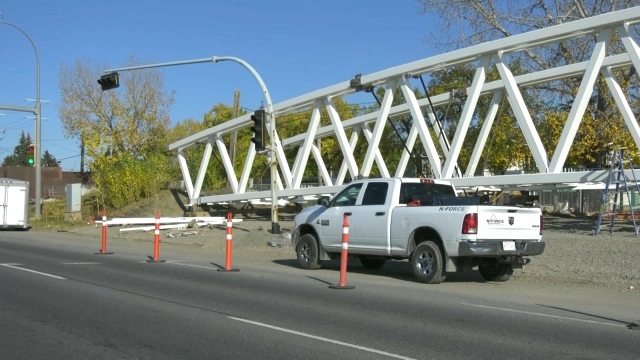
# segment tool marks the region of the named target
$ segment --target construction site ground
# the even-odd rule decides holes
[[[617,220],[613,229],[613,234],[609,234],[608,222],[604,222],[600,234],[594,237],[595,218],[545,215],[545,226],[543,238],[547,245],[543,255],[532,257],[531,263],[521,270],[516,270],[511,280],[499,285],[509,287],[559,288],[561,292],[587,288],[617,292],[634,293],[640,297],[640,240],[635,234],[632,221]],[[295,253],[287,236],[292,229],[294,216],[300,210],[300,206],[286,206],[279,209],[279,222],[282,235],[271,234],[271,212],[268,206],[249,208],[225,206],[198,207],[191,209],[183,205],[184,195],[176,191],[166,191],[156,197],[108,214],[108,218],[117,217],[154,217],[156,210],[164,217],[191,215],[196,216],[216,216],[225,217],[229,211],[233,212],[234,219],[241,220],[233,226],[233,253],[235,257],[288,264],[295,267]],[[226,224],[181,230],[161,230],[161,253],[168,257],[172,248],[177,249],[224,254],[226,242]],[[101,226],[91,223],[88,219],[74,225],[51,224],[34,227],[31,231],[50,231],[61,232],[95,243],[98,250],[101,242]],[[154,231],[141,231],[121,233],[119,226],[110,226],[107,231],[108,242],[148,244],[150,252],[153,248]],[[388,261],[382,269],[374,272],[380,276],[412,280],[412,271],[408,261]],[[476,270],[471,272],[448,274],[447,282],[484,282]],[[355,258],[349,265],[349,271],[373,273],[361,267]],[[325,264],[329,268],[339,269],[338,261]],[[192,235],[179,236],[185,232],[198,232]]]

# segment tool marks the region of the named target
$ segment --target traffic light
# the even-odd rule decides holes
[[[27,149],[27,159],[28,165],[33,166],[35,166],[35,144],[30,144]]]
[[[255,145],[256,152],[260,152],[266,150],[264,145],[265,141],[265,109],[259,109],[254,112],[254,115],[251,116],[251,120],[254,122],[254,126],[250,130],[255,134],[251,140]]]
[[[108,90],[110,90],[119,87],[119,74],[116,72],[108,74],[101,76],[101,78],[96,81],[100,84],[103,91]]]

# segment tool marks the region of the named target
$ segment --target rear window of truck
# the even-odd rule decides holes
[[[400,202],[402,204],[407,204],[413,200],[411,199],[415,196],[425,195],[444,196],[456,196],[455,192],[452,186],[448,185],[431,183],[402,183],[401,187]]]

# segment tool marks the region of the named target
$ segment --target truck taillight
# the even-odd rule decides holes
[[[462,229],[462,234],[477,234],[478,220],[478,214],[476,213],[468,213],[470,214],[466,214],[463,220]]]
[[[539,235],[542,235],[543,233],[544,224],[543,215],[540,215],[539,231]]]

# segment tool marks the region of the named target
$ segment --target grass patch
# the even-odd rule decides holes
[[[89,219],[97,219],[100,214],[97,211],[98,205],[96,196],[92,194],[88,194],[82,198],[81,212],[72,216],[66,214],[66,198],[55,199],[44,202],[41,208],[41,217],[35,220],[35,204],[30,205],[28,213],[30,226],[35,229],[58,230],[66,230],[81,226],[86,226]]]

